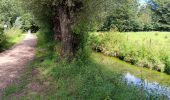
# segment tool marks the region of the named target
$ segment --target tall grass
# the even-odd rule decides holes
[[[110,32],[106,32],[104,33],[91,33],[90,37],[89,38],[89,44],[92,48],[105,54],[105,55],[117,57],[125,61],[137,66],[141,67],[145,67],[150,69],[168,73],[169,75],[170,73],[169,63],[170,53],[167,51],[170,51],[170,49],[168,46],[168,37],[170,37],[170,35],[167,33],[128,33]]]
[[[38,75],[39,79],[35,78],[37,76],[33,76],[33,78],[28,85],[25,85],[25,89],[12,93],[11,92],[4,98],[11,98],[14,100],[49,100],[57,100],[55,99],[64,100],[116,100],[127,100],[127,99],[131,100],[135,100],[140,98],[141,100],[150,99],[162,98],[162,97],[146,92],[144,89],[133,86],[128,84],[121,79],[121,75],[116,73],[112,70],[107,69],[105,64],[100,63],[91,57],[84,59],[84,55],[80,55],[83,57],[77,57],[77,59],[75,59],[70,63],[63,61],[60,57],[58,51],[60,47],[60,45],[55,45],[56,43],[53,39],[49,37],[48,40],[46,35],[51,33],[49,33],[47,29],[44,33],[44,31],[37,33],[38,39],[37,54],[36,58],[32,64],[31,63],[31,68],[34,70],[38,70],[40,75]],[[50,85],[46,86],[42,86],[41,93],[40,91],[34,91],[29,88],[28,87],[30,83],[37,83],[37,82],[41,85],[46,85],[47,83]],[[20,93],[21,91],[21,95],[15,97],[15,94]]]
[[[116,73],[113,71],[106,68],[107,65],[101,64],[103,63],[98,63],[94,58],[92,58],[96,56],[91,56],[85,59],[86,58],[84,58],[86,54],[85,51],[83,55],[78,55],[83,57],[78,57],[75,59],[70,63],[68,63],[62,60],[59,55],[58,52],[60,45],[52,45],[55,41],[44,41],[43,35],[40,34],[38,39],[38,43],[39,47],[37,55],[38,59],[33,66],[37,67],[38,65],[38,69],[40,69],[44,76],[48,77],[52,77],[54,86],[52,90],[48,94],[47,98],[51,100],[59,99],[63,100],[67,99],[72,100],[101,100],[99,99],[110,100],[115,99],[119,100],[123,100],[128,98],[130,100],[135,100],[139,98],[144,99],[150,99],[161,98],[153,93],[153,94],[146,92],[144,89],[136,87],[132,85],[129,85],[121,79],[122,77],[121,75]],[[116,44],[123,43],[122,40],[124,38],[118,38],[121,34],[116,34],[116,35],[119,40],[113,40],[112,38],[112,43]],[[49,46],[50,44],[53,49],[51,49],[44,47],[45,46]],[[118,45],[117,48],[113,49],[118,51],[120,47]],[[108,38],[104,40],[109,43],[107,40]],[[111,37],[109,35],[109,33],[107,37]],[[40,46],[40,44],[43,45],[43,46]],[[41,41],[43,40],[44,42]]]
[[[23,34],[21,30],[17,28],[12,28],[6,31],[5,32],[1,31],[0,36],[0,52],[1,52],[9,48],[15,44],[22,40],[23,36]]]

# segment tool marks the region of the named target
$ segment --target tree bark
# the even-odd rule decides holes
[[[82,3],[80,2],[71,2],[71,0],[62,0],[62,1],[59,5],[55,7],[56,14],[53,19],[54,26],[53,31],[54,29],[54,38],[57,40],[61,41],[61,46],[62,46],[60,54],[62,58],[67,59],[65,60],[71,61],[74,56],[75,56],[76,52],[79,49],[77,49],[80,43],[80,39],[74,35],[73,34],[71,27],[72,27],[72,23],[76,20],[75,19],[74,13],[80,10],[82,6]]]
[[[59,18],[61,31],[61,35],[62,41],[61,39],[62,47],[61,54],[62,58],[63,58],[70,61],[73,57],[74,53],[73,55],[74,52],[73,51],[73,34],[71,29],[72,23],[71,25],[72,19],[71,15],[72,16],[71,14],[73,13],[70,11],[70,9],[66,2],[68,0],[65,0],[64,4],[59,7]]]
[[[58,14],[59,10],[58,7],[53,8],[57,10],[54,11],[58,12],[53,16],[53,24],[54,38],[55,40],[60,41],[62,40],[61,33],[60,21],[59,16],[59,12]]]

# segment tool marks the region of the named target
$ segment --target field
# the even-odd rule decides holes
[[[170,32],[127,32],[122,34],[125,34],[128,42],[130,42],[138,44],[149,44],[152,49],[152,47],[156,48],[161,49],[166,49],[168,53],[169,51],[170,53]]]
[[[113,56],[118,58],[122,60],[132,64],[140,67],[144,67],[148,68],[152,70],[156,70],[162,72],[164,72],[170,74],[170,33],[168,32],[122,32],[124,33],[116,32],[99,32],[95,33],[91,33],[89,40],[89,43],[92,48],[97,51],[109,56]]]
[[[154,50],[158,50],[158,52],[162,50],[162,51],[166,52],[169,57],[170,57],[170,32],[125,32],[127,33],[122,33],[126,35],[127,41],[128,43],[136,45],[143,45],[148,46],[148,48],[152,49],[154,52]]]

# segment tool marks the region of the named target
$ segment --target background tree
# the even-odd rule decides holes
[[[54,39],[61,41],[62,46],[61,55],[62,57],[70,60],[74,56],[75,56],[77,50],[78,50],[80,43],[82,43],[87,32],[95,27],[99,21],[96,21],[101,13],[98,12],[104,12],[104,5],[107,4],[107,0],[100,0],[96,1],[92,0],[30,0],[28,1],[23,1],[24,5],[26,4],[28,5],[26,9],[28,9],[33,12],[34,15],[39,22],[41,26],[41,27],[45,27],[51,30],[53,30],[54,34]],[[114,2],[117,0],[111,0],[110,1]]]
[[[158,30],[170,31],[170,2],[168,2],[168,0],[163,1],[165,0],[161,1],[156,1],[157,5],[158,3],[159,5],[157,9],[153,9],[154,14],[153,19],[155,22]]]
[[[140,10],[138,14],[138,17],[140,21],[143,26],[143,30],[141,31],[152,31],[157,30],[154,28],[157,28],[153,25],[155,25],[153,19],[154,14],[153,16],[153,14],[152,7],[149,3],[145,5],[144,4],[142,8],[140,8]]]
[[[0,22],[3,24],[5,24],[9,26],[10,27],[14,26],[13,25],[13,24],[18,16],[20,16],[20,13],[21,9],[19,5],[19,1],[17,0],[0,0]]]
[[[33,33],[37,32],[39,29],[39,28],[35,21],[34,16],[31,15],[33,14],[27,13],[23,14],[20,18],[20,20],[22,24],[21,29],[25,32],[27,32],[29,30]]]
[[[117,30],[119,31],[134,31],[141,30],[140,22],[139,22],[137,14],[138,12],[138,7],[139,5],[137,0],[129,0],[123,1],[125,0],[119,0],[118,2],[114,2],[115,4],[114,8],[113,8],[109,11],[110,13],[107,17],[107,18],[102,28],[102,30],[107,31],[113,28],[119,29]]]

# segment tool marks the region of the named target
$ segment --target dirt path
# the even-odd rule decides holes
[[[33,60],[33,59],[35,55],[36,38],[36,36],[31,34],[26,34],[26,36],[24,40],[20,43],[11,48],[11,49],[4,52],[0,53],[0,95],[2,95],[2,92],[4,88],[10,84],[20,76],[20,72],[22,72],[24,68],[29,62],[29,61]]]

